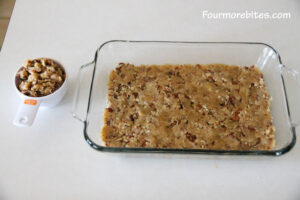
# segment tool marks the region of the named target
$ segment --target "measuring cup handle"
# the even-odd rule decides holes
[[[41,100],[30,99],[26,99],[22,101],[22,102],[19,106],[18,110],[13,122],[15,126],[27,127],[31,126],[33,123],[40,105],[41,101]]]

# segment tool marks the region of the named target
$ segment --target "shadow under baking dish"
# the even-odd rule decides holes
[[[143,152],[154,153],[177,153],[200,154],[235,155],[269,155],[278,156],[290,151],[295,144],[296,140],[295,128],[298,124],[296,111],[291,113],[289,101],[293,103],[295,98],[289,96],[293,94],[293,91],[286,88],[292,88],[295,82],[299,80],[297,72],[283,65],[280,57],[276,50],[267,44],[261,43],[235,42],[185,42],[163,41],[135,41],[115,40],[106,42],[100,46],[97,50],[93,61],[87,64],[82,66],[78,78],[78,86],[74,103],[74,117],[81,120],[84,124],[84,136],[88,144],[96,150],[110,152],[132,152],[139,153]],[[249,66],[254,65],[260,69],[264,74],[264,78],[268,91],[272,98],[271,105],[271,113],[273,117],[273,122],[276,129],[275,133],[276,146],[271,150],[253,150],[249,151],[223,150],[185,149],[151,148],[125,148],[106,147],[101,139],[100,133],[103,126],[103,121],[104,111],[107,106],[107,94],[108,90],[107,85],[110,73],[120,62],[129,63],[136,65],[147,64],[200,64],[219,63],[231,65]]]

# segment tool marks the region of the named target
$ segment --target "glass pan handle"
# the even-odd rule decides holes
[[[286,96],[286,98],[289,108],[290,119],[292,124],[292,126],[297,127],[300,123],[300,76],[299,72],[289,67],[283,65],[282,64],[281,69],[283,80]]]
[[[73,105],[72,114],[74,118],[82,122],[84,122],[86,119],[87,110],[89,94],[92,80],[93,67],[95,62],[93,61],[91,62],[81,66],[78,73],[76,81],[77,81],[77,84],[74,98]]]

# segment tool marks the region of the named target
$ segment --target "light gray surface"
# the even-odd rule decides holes
[[[77,71],[80,65],[92,60],[95,50],[102,42],[113,39],[203,41],[241,41],[264,42],[273,46],[281,55],[284,64],[299,70],[300,34],[300,2],[295,0],[287,1],[247,1],[247,4],[237,0],[219,1],[174,1],[156,0],[145,2],[136,0],[126,1],[100,1],[96,0],[76,1],[59,1],[17,0],[5,41],[0,54],[0,88],[1,94],[0,103],[1,107],[0,118],[1,123],[0,142],[0,199],[122,199],[275,199],[300,199],[300,142],[298,142],[292,151],[281,157],[223,157],[156,155],[121,155],[96,152],[87,145],[82,136],[82,124],[71,117],[71,108]],[[17,109],[19,99],[13,88],[13,75],[26,58],[34,58],[43,56],[51,57],[61,62],[66,68],[70,77],[70,88],[62,103],[54,109],[42,110],[38,115],[34,126],[30,128],[13,127],[12,121]],[[290,20],[216,20],[202,19],[202,10],[217,11],[246,11],[244,10],[291,12],[292,16]]]

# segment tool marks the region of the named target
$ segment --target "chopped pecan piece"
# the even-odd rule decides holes
[[[108,112],[113,112],[114,110],[113,109],[109,107],[108,109],[107,107]]]
[[[193,142],[198,138],[196,136],[188,132],[185,133],[187,134],[185,134],[187,139],[192,142]]]

